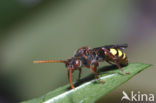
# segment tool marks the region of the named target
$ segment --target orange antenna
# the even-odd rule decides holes
[[[59,60],[36,60],[38,61],[33,61],[33,63],[65,63],[67,61]]]

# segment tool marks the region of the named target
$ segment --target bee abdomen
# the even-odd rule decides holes
[[[127,65],[128,63],[128,59],[125,52],[124,53],[121,49],[115,48],[110,48],[109,50],[113,55],[118,57],[118,61],[120,64]]]

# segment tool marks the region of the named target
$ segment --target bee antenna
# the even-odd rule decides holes
[[[66,61],[60,60],[35,60],[37,61],[33,61],[33,63],[66,63]]]

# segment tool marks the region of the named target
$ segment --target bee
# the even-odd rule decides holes
[[[68,76],[71,88],[73,89],[75,88],[72,82],[72,74],[75,70],[79,70],[79,75],[78,79],[80,79],[81,75],[82,68],[85,67],[91,69],[100,83],[104,84],[104,81],[100,80],[100,79],[97,73],[97,68],[99,64],[99,62],[103,62],[105,61],[109,63],[110,64],[114,64],[121,70],[123,74],[128,74],[130,73],[126,73],[122,68],[122,66],[124,66],[128,65],[128,59],[126,54],[123,50],[129,46],[127,44],[123,44],[121,45],[108,45],[95,48],[84,47],[80,48],[75,52],[74,56],[68,59],[64,60],[44,60],[34,61],[34,63],[64,63],[68,71]]]

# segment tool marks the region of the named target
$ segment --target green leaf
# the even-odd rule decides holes
[[[127,66],[122,68],[126,71],[124,72],[128,72],[131,74],[123,75],[121,72],[116,66],[109,66],[101,68],[100,68],[98,72],[100,77],[104,82],[105,80],[105,84],[101,84],[95,79],[93,74],[90,75],[80,81],[75,83],[76,87],[76,88],[72,90],[69,85],[64,86],[59,88],[44,95],[42,97],[31,100],[29,100],[22,103],[26,103],[64,103],[93,103],[103,96],[119,86],[127,81],[135,75],[151,65],[149,64],[136,63],[132,63]]]

